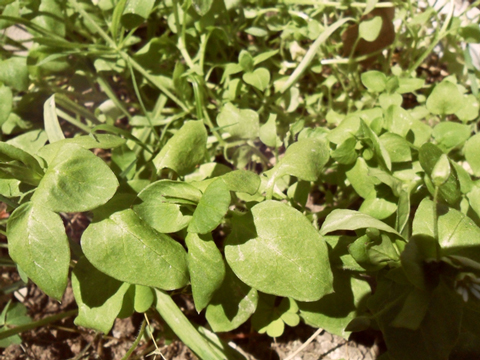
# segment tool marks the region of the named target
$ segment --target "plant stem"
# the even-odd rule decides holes
[[[12,328],[2,332],[0,332],[0,340],[7,338],[14,335],[43,326],[45,326],[52,323],[62,319],[74,316],[78,313],[78,309],[73,310],[51,316],[40,320],[23,325]]]

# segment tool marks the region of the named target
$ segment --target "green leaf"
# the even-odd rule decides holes
[[[398,235],[398,232],[383,222],[368,215],[360,213],[356,211],[344,209],[336,209],[327,216],[320,230],[320,235],[325,235],[331,232],[342,230],[355,230],[369,228],[375,228],[379,230]]]
[[[118,182],[115,176],[108,166],[99,158],[89,151],[84,149],[77,145],[67,143],[62,146],[57,148],[51,161],[32,199],[37,204],[56,212],[78,212],[91,210],[107,202],[114,194],[118,186]]]
[[[475,176],[480,177],[480,134],[476,134],[469,139],[465,144],[464,149],[465,157],[473,172]]]
[[[125,6],[121,19],[122,25],[128,29],[132,29],[142,24],[149,16],[154,6],[155,0],[128,0]]]
[[[44,126],[50,143],[52,143],[63,140],[65,137],[59,123],[56,111],[55,98],[53,94],[44,104]]]
[[[316,181],[322,172],[324,165],[329,161],[329,149],[326,141],[313,138],[303,138],[288,147],[283,158],[279,162],[272,170],[274,178],[279,178],[286,175],[296,176],[299,179],[307,181]]]
[[[391,160],[389,155],[383,144],[379,141],[378,137],[362,119],[361,122],[361,126],[365,136],[369,139],[375,152],[375,154],[380,164],[381,164],[391,171]]]
[[[326,244],[312,225],[301,213],[285,204],[274,201],[266,201],[254,206],[251,213],[240,216],[235,216],[232,220],[232,231],[225,242],[225,255],[228,263],[239,278],[247,284],[265,293],[288,297],[303,301],[315,301],[332,291],[332,275],[329,264]]]
[[[74,321],[77,326],[82,326],[93,329],[108,334],[113,326],[114,322],[121,310],[125,295],[131,284],[123,283],[101,272],[97,269],[83,256],[77,263],[72,274],[72,288],[79,311],[77,316]]]
[[[419,155],[420,164],[428,176],[431,177],[435,166],[440,159],[443,154],[444,154],[438,147],[431,143],[426,143],[420,148]],[[460,185],[456,173],[455,169],[453,168],[448,178],[444,184],[439,187],[439,193],[444,200],[450,205],[454,205],[460,200],[461,194],[460,189]]]
[[[409,112],[404,109],[398,105],[392,105],[387,108],[385,115],[385,123],[387,130],[404,138],[406,137],[411,127],[412,127],[413,119]]]
[[[26,62],[26,57],[12,57],[2,61],[0,61],[0,81],[6,85],[16,90],[21,91],[27,91],[30,82],[29,77],[28,70]]]
[[[229,190],[226,184],[221,179],[217,179],[208,186],[198,204],[194,212],[187,230],[188,232],[204,234],[213,230],[220,224],[228,210],[230,204],[231,198]]]
[[[210,304],[207,306],[206,315],[207,320],[214,332],[224,332],[233,330],[237,328],[246,321],[256,310],[258,299],[258,295],[257,290],[248,286],[237,278],[237,277],[227,265],[224,279],[220,288],[215,293]]]
[[[5,163],[9,162],[16,161],[20,162],[33,171],[34,177],[39,180],[42,178],[44,172],[38,160],[27,152],[13,145],[2,142],[0,142],[0,162]]]
[[[480,28],[478,24],[474,24],[472,23],[460,28],[459,33],[460,36],[463,37],[464,41],[468,43],[480,43]]]
[[[425,82],[425,80],[424,79],[416,78],[398,78],[399,84],[399,88],[395,91],[400,94],[410,93],[420,89],[422,88]]]
[[[473,120],[477,118],[479,114],[479,109],[480,105],[477,99],[473,94],[468,94],[470,95],[464,95],[463,100],[463,105],[461,109],[456,112],[455,111],[455,115],[462,121],[465,122]]]
[[[381,16],[376,16],[371,19],[362,21],[359,26],[359,36],[369,42],[375,41],[378,37],[382,28],[383,20]]]
[[[369,175],[369,168],[364,159],[360,157],[358,157],[355,165],[346,171],[346,175],[352,186],[357,193],[359,195],[364,198],[367,198],[371,193],[375,191],[375,185],[378,185],[380,182],[374,178]]]
[[[248,84],[252,86],[253,86],[261,91],[264,91],[268,86],[270,82],[270,73],[267,69],[262,67],[257,69],[252,72],[248,72],[243,75],[243,80]]]
[[[192,0],[192,3],[193,7],[197,13],[201,16],[203,16],[208,13],[208,12],[212,6],[213,2],[213,0]]]
[[[34,130],[26,132],[11,139],[7,141],[7,143],[25,151],[31,154],[38,154],[39,150],[43,147],[48,140],[48,138],[44,130]]]
[[[151,307],[155,300],[155,297],[153,289],[149,287],[140,285],[135,285],[134,308],[135,311],[139,313],[144,313]]]
[[[448,179],[451,173],[451,169],[448,157],[446,154],[442,154],[432,170],[431,177],[432,181],[435,186],[440,186],[444,184]]]
[[[241,51],[238,58],[238,64],[240,65],[244,72],[252,72],[254,68],[254,60],[252,56],[249,52],[245,50],[241,50]]]
[[[278,138],[277,134],[276,121],[277,115],[271,113],[266,123],[261,126],[259,134],[260,140],[266,145],[273,148],[278,148],[280,140]]]
[[[191,215],[187,215],[182,212],[182,205],[196,205],[202,196],[202,193],[195,187],[185,182],[166,180],[161,180],[151,184],[141,191],[138,196],[143,202],[134,206],[133,208],[140,218],[141,218],[154,229],[162,233],[171,233],[179,231],[187,226],[191,219]]]
[[[379,71],[374,70],[372,71],[365,72],[361,74],[361,80],[364,86],[370,91],[379,93],[385,90],[386,83],[387,79],[385,74],[383,72],[379,72]]]
[[[4,85],[0,86],[0,99],[1,97],[2,101],[0,104],[0,128],[7,119],[12,109],[13,100],[13,96],[12,92],[10,88]]]
[[[84,232],[82,238],[82,248],[87,259],[98,269],[106,274],[119,280],[133,284],[149,286],[167,290],[179,289],[188,283],[188,278],[185,249],[181,245],[168,236],[157,232],[144,223],[131,209],[112,214],[109,218],[96,223],[92,223]]]
[[[454,148],[462,144],[470,138],[471,131],[471,127],[466,125],[461,124],[452,122],[441,122],[434,127],[432,135],[438,143],[440,148],[444,149],[445,151],[449,151]]]
[[[396,203],[388,199],[382,197],[378,194],[376,192],[372,192],[363,202],[359,209],[359,212],[372,216],[374,218],[381,220],[385,219],[394,214],[397,209]]]
[[[298,303],[301,318],[309,325],[315,327],[322,328],[331,333],[347,339],[351,333],[345,330],[346,326],[356,317],[361,300],[365,302],[365,297],[370,294],[371,290],[367,282],[353,277],[349,274],[338,270],[334,272],[334,281],[333,283],[334,293],[326,295],[318,301],[306,303],[302,302]]]
[[[387,132],[380,136],[379,139],[380,142],[384,147],[388,153],[390,158],[393,163],[402,162],[408,162],[412,160],[410,145],[407,140],[402,137],[398,135],[393,133]]]
[[[38,15],[33,19],[33,23],[34,23],[42,27],[42,28],[50,31],[61,37],[65,37],[65,30],[66,30],[64,14],[62,10],[62,2],[55,0],[44,0],[39,3],[38,11]]]
[[[260,127],[258,114],[252,110],[248,109],[239,109],[231,103],[226,103],[217,117],[217,122],[220,127],[226,127],[223,131],[229,133],[232,138],[245,139],[254,139],[258,137]]]
[[[337,148],[333,151],[331,155],[333,159],[335,159],[338,163],[347,165],[352,164],[355,162],[358,156],[356,150],[357,140],[353,137],[349,137],[344,142],[337,146]]]
[[[429,96],[426,103],[427,108],[431,113],[439,115],[445,115],[452,114],[456,112],[461,109],[463,102],[463,97],[456,85],[449,81],[444,80],[440,84],[436,85],[432,92]]]
[[[0,334],[3,332],[8,330],[12,327],[23,325],[30,323],[32,320],[27,314],[27,308],[21,303],[12,303],[10,299],[3,309],[0,315]],[[6,348],[10,345],[15,344],[22,344],[22,338],[18,335],[13,335],[0,340],[0,348]]]
[[[70,258],[70,250],[63,222],[60,216],[46,209],[43,205],[28,202],[15,209],[8,220],[7,231],[9,255],[23,270],[34,283],[48,295],[60,301],[66,288]]]
[[[193,171],[195,166],[204,161],[207,141],[207,133],[204,125],[202,121],[187,121],[177,133],[171,138],[154,159],[153,162],[158,171],[164,168],[170,168],[180,175],[185,175]]]
[[[227,187],[229,191],[240,192],[246,193],[252,195],[256,194],[260,186],[261,182],[260,177],[256,174],[250,171],[242,170],[236,170],[227,173],[221,177]]]
[[[194,301],[197,312],[202,311],[209,303],[214,293],[221,285],[225,276],[225,265],[221,254],[213,240],[210,234],[204,235],[189,233],[185,240],[188,249],[187,260],[189,270]]]

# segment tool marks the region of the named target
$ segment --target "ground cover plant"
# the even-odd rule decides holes
[[[78,308],[75,324],[108,334],[117,318],[156,311],[177,336],[201,359],[240,359],[244,357],[216,335],[249,323],[254,331],[276,337],[302,322],[348,339],[351,333],[371,328],[382,332],[387,349],[380,359],[461,359],[480,353],[480,153],[478,80],[474,44],[480,43],[477,3],[392,1],[283,1],[197,0],[144,1],[134,0],[61,1],[7,0],[1,2],[0,28],[22,25],[30,35],[24,42],[4,35],[1,49],[0,86],[0,199],[5,205],[1,222],[9,257],[2,261],[16,267],[25,283],[29,279],[49,296],[60,301],[70,280]],[[18,333],[34,326],[19,303],[7,303],[0,316],[0,346],[22,341]],[[81,212],[90,220],[79,243],[65,233],[65,218]],[[171,297],[191,294],[196,311],[207,319],[202,327],[190,321]]]

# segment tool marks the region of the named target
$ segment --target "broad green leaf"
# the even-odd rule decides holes
[[[432,129],[430,126],[421,121],[415,120],[413,120],[411,127],[411,131],[413,134],[413,145],[417,147],[420,147],[428,141],[430,140]]]
[[[91,210],[107,202],[114,194],[118,186],[118,182],[115,176],[108,166],[99,158],[89,151],[84,149],[77,145],[71,144],[65,144],[57,149],[32,199],[37,204],[57,212],[78,212]]]
[[[10,257],[17,263],[34,283],[48,295],[60,301],[66,288],[70,258],[70,250],[63,222],[59,215],[48,210],[42,205],[29,202],[17,208],[10,216],[7,226],[8,248]]]
[[[426,143],[420,148],[419,155],[419,160],[422,167],[428,176],[431,177],[435,166],[441,157],[444,153],[435,145],[431,143]],[[457,174],[454,167],[451,172],[449,177],[445,183],[439,187],[439,193],[444,200],[450,205],[454,205],[460,200],[461,194],[460,189],[460,185],[458,179]]]
[[[403,97],[400,94],[396,93],[381,93],[378,98],[378,102],[381,108],[387,111],[390,106],[400,107],[403,101]]]
[[[480,27],[476,24],[472,23],[467,25],[460,28],[459,31],[459,35],[463,38],[465,42],[470,43],[480,43]]]
[[[152,288],[140,285],[135,285],[134,306],[134,310],[139,313],[145,313],[153,304],[155,300],[154,290]]]
[[[33,20],[34,23],[40,26],[45,29],[50,31],[61,37],[65,37],[65,27],[66,29],[64,14],[63,16],[62,2],[55,0],[44,0],[39,3],[38,11],[38,15]]]
[[[270,114],[269,118],[268,118],[267,122],[260,127],[259,136],[261,141],[266,145],[273,148],[277,148],[279,146],[278,143],[280,142],[278,138],[277,133],[276,121],[277,115],[275,114]]]
[[[373,70],[371,71],[365,72],[361,74],[361,80],[363,84],[369,91],[379,93],[385,90],[386,81],[387,81],[386,75],[382,72],[376,71],[377,70]]]
[[[221,254],[213,240],[210,234],[204,235],[189,233],[185,239],[186,244],[188,249],[187,260],[195,306],[197,312],[202,311],[210,302],[214,293],[221,285],[225,276],[225,265]]]
[[[183,213],[182,205],[195,205],[200,200],[202,193],[195,187],[185,182],[166,180],[161,180],[151,184],[141,191],[138,196],[143,202],[134,206],[133,209],[149,226],[162,233],[171,233],[176,232],[186,227],[191,219],[191,215]]]
[[[388,199],[380,197],[376,192],[372,192],[363,202],[358,211],[364,214],[370,215],[374,218],[381,220],[385,219],[394,214],[397,209],[396,203]]]
[[[16,90],[21,91],[27,91],[29,83],[28,70],[26,62],[26,58],[22,57],[12,57],[2,61],[0,61],[0,81],[6,85]]]
[[[188,232],[204,234],[213,230],[220,224],[228,210],[230,204],[231,198],[229,190],[225,182],[220,179],[217,179],[208,186],[198,204],[194,212],[187,230]]]
[[[43,147],[48,140],[48,138],[44,130],[33,130],[24,133],[13,138],[7,141],[7,143],[25,151],[31,154],[38,154],[39,150]]]
[[[469,217],[454,209],[439,204],[437,208],[438,216],[438,232],[439,242],[441,249],[441,256],[453,255],[464,256],[480,263],[480,229]],[[428,199],[424,199],[420,204],[415,214],[413,225],[413,235],[423,235],[434,236],[434,231],[433,210],[434,203]]]
[[[424,79],[416,78],[398,78],[399,84],[399,88],[395,91],[400,94],[409,93],[413,92],[422,88],[425,82],[425,80]]]
[[[431,177],[432,181],[435,186],[440,186],[444,184],[448,179],[451,173],[451,168],[449,160],[447,155],[446,154],[442,154],[432,170]]]
[[[267,68],[260,68],[256,69],[252,72],[248,72],[243,75],[243,80],[248,84],[252,86],[253,86],[261,91],[264,91],[268,86],[270,82],[270,73]]]
[[[379,35],[382,28],[383,20],[381,16],[376,16],[371,19],[365,20],[360,23],[359,28],[359,36],[369,42],[372,42],[377,39]]]
[[[239,109],[231,103],[226,103],[217,117],[217,122],[220,127],[225,127],[222,131],[230,134],[232,138],[245,139],[254,139],[258,137],[260,128],[258,115],[255,111],[248,109]]]
[[[203,122],[199,121],[187,121],[177,133],[171,138],[154,159],[153,162],[158,171],[164,168],[170,168],[180,175],[184,175],[192,172],[195,166],[204,161],[207,141],[207,133]]]
[[[412,127],[413,119],[408,111],[407,111],[398,105],[392,105],[387,108],[385,115],[385,123],[386,127],[390,132],[398,135],[404,138],[406,137],[411,127]]]
[[[332,291],[332,275],[329,264],[326,244],[312,225],[301,213],[285,204],[274,201],[266,201],[254,206],[250,213],[232,218],[232,231],[225,242],[225,255],[228,263],[237,276],[247,284],[265,293],[288,297],[302,301],[315,301]]]
[[[329,149],[326,141],[313,138],[304,138],[294,143],[288,147],[283,158],[279,162],[273,169],[273,177],[279,178],[285,175],[290,175],[306,181],[316,181],[322,172],[324,165],[329,161]]]
[[[466,125],[461,124],[452,122],[441,122],[434,127],[432,135],[435,139],[439,145],[438,146],[448,151],[462,144],[469,139],[471,132],[471,127]]]
[[[13,100],[13,96],[12,92],[10,88],[4,85],[0,86],[0,97],[2,100],[0,104],[0,126],[7,120],[10,113],[12,109]]]
[[[13,161],[18,161],[24,164],[30,169],[32,169],[39,181],[43,175],[43,170],[38,160],[27,152],[13,145],[4,142],[0,142],[0,162],[5,163]]]
[[[52,143],[63,140],[65,137],[59,123],[56,110],[55,98],[53,94],[44,104],[44,126],[50,143]]]
[[[426,103],[427,109],[432,113],[438,115],[445,115],[452,114],[456,112],[461,109],[463,102],[463,96],[456,85],[449,81],[444,80],[440,84],[436,85],[432,92],[429,96]]]
[[[358,157],[355,165],[346,171],[346,175],[352,186],[359,196],[365,198],[369,197],[371,193],[375,191],[375,186],[381,183],[374,177],[369,176],[369,168],[364,159],[360,157]]]
[[[344,142],[337,146],[337,148],[333,151],[331,155],[333,159],[335,159],[338,163],[347,165],[352,164],[355,162],[358,156],[356,150],[357,140],[353,137],[349,137]]]
[[[27,309],[24,304],[16,302],[17,303],[12,303],[10,299],[4,307],[0,316],[0,334],[5,331],[7,331],[11,328],[17,326],[24,325],[32,322],[31,318],[27,314]],[[22,338],[17,334],[16,334],[0,340],[0,348],[6,348],[10,345],[15,344],[22,344]]]
[[[362,280],[356,279],[346,272],[338,270],[334,272],[334,280],[333,285],[334,289],[334,293],[326,295],[318,301],[306,303],[302,302],[298,303],[301,318],[309,325],[318,328],[322,328],[331,333],[347,339],[351,332],[344,330],[350,322],[358,313],[358,307],[361,301],[365,301],[365,297],[370,294],[371,290],[367,282]]]
[[[325,235],[331,232],[342,230],[355,230],[369,228],[375,228],[379,230],[398,235],[398,232],[383,222],[368,215],[360,213],[356,211],[344,209],[336,209],[327,216],[320,230],[320,235]]]
[[[365,122],[361,119],[361,127],[363,131],[365,136],[369,139],[372,144],[373,149],[378,160],[380,164],[381,164],[391,171],[391,160],[389,155],[383,144],[379,141],[378,137]]]
[[[88,262],[87,258],[83,257],[77,263],[72,274],[72,288],[79,311],[77,316],[74,321],[77,326],[82,326],[93,329],[108,334],[112,327],[122,307],[125,295],[131,284],[123,283],[101,272]]]
[[[404,304],[402,309],[393,321],[391,325],[392,326],[400,328],[404,328],[413,330],[417,330],[420,326],[427,312],[431,298],[428,292],[417,289],[413,289],[407,297]]]
[[[473,94],[468,94],[470,95],[464,95],[463,100],[463,107],[454,114],[461,120],[465,122],[473,120],[477,118],[479,114],[479,109],[480,105],[477,99]]]
[[[209,11],[212,6],[213,2],[213,0],[192,0],[192,3],[193,7],[197,13],[201,16],[203,16]]]
[[[155,1],[153,0],[128,0],[125,6],[121,19],[122,24],[128,29],[132,29],[142,24],[149,16],[153,8]]]
[[[408,162],[412,160],[410,145],[407,140],[402,137],[398,135],[393,133],[387,132],[380,136],[379,139],[380,142],[384,147],[388,153],[392,162],[394,163],[401,162]]]
[[[250,171],[240,170],[236,170],[227,173],[220,177],[226,185],[229,191],[240,192],[246,193],[252,195],[256,194],[260,186],[261,182],[260,177],[256,174]]]
[[[464,149],[465,157],[473,172],[475,176],[480,177],[480,134],[476,134],[469,139],[465,144]]]
[[[251,54],[246,50],[241,50],[241,51],[238,58],[238,64],[240,65],[244,72],[252,72],[254,68],[254,60]]]
[[[209,324],[214,332],[224,332],[233,330],[237,328],[246,321],[256,310],[258,299],[258,295],[257,290],[248,286],[237,278],[237,277],[227,265],[224,279],[221,286],[215,293],[211,301],[206,310],[206,317]]]
[[[337,144],[337,145],[342,143],[348,139],[356,135],[360,128],[360,118],[356,116],[346,116],[340,123],[337,127],[328,133],[327,138],[331,142]]]
[[[109,218],[96,223],[92,223],[84,232],[82,238],[82,248],[87,259],[98,269],[106,274],[119,280],[133,284],[149,286],[169,290],[181,288],[187,284],[188,278],[185,249],[181,245],[168,236],[157,232],[151,228],[144,222],[130,209],[112,214]]]

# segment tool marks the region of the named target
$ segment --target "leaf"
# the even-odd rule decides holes
[[[228,263],[237,276],[248,285],[264,293],[288,297],[302,301],[315,301],[332,291],[332,275],[329,264],[326,244],[312,225],[301,213],[285,204],[274,201],[266,201],[254,206],[251,213],[241,216],[232,217],[232,233],[227,237],[225,245],[225,255]]]
[[[479,113],[479,109],[480,105],[477,99],[473,94],[468,94],[470,95],[464,95],[463,100],[463,105],[461,109],[456,112],[455,113],[455,114],[461,121],[465,122],[473,120],[477,118]]]
[[[389,132],[382,134],[379,138],[379,140],[388,153],[390,158],[393,163],[403,162],[407,162],[412,161],[410,146],[407,140],[400,136]]]
[[[363,84],[369,91],[379,93],[385,90],[386,83],[387,79],[385,74],[379,71],[373,70],[371,71],[365,72],[361,74],[361,80]]]
[[[375,185],[378,185],[380,182],[374,178],[369,175],[369,168],[364,159],[359,156],[356,161],[355,165],[346,171],[346,175],[352,186],[359,196],[365,198],[369,197],[371,193],[375,191]]]
[[[380,143],[378,137],[362,119],[361,122],[361,127],[363,131],[365,136],[371,141],[376,156],[380,164],[381,164],[391,171],[391,160],[389,155],[382,143]]]
[[[365,300],[365,297],[371,293],[370,287],[366,281],[357,279],[345,272],[336,270],[334,273],[334,283],[333,281],[334,292],[325,296],[318,301],[306,303],[302,302],[298,303],[301,318],[309,325],[318,328],[322,328],[331,333],[347,339],[351,333],[345,330],[346,326],[354,319],[357,313],[360,302]]]
[[[254,69],[254,60],[251,54],[246,50],[241,50],[238,59],[238,64],[240,65],[244,72],[252,72]]]
[[[424,79],[416,78],[398,78],[399,84],[399,88],[395,91],[399,94],[411,93],[422,88],[425,82],[425,80]]]
[[[369,42],[375,41],[378,37],[382,28],[383,20],[381,16],[376,16],[371,19],[365,20],[360,23],[359,28],[359,36]]]
[[[128,29],[132,29],[142,24],[149,16],[154,6],[155,0],[128,0],[126,4],[122,15],[121,20],[122,25]]]
[[[81,257],[74,268],[72,275],[72,288],[79,311],[77,316],[74,321],[77,326],[82,326],[108,334],[113,326],[114,322],[121,310],[125,295],[131,284],[123,283],[101,272],[92,265],[85,257]]]
[[[413,123],[413,119],[409,112],[408,112],[399,105],[390,105],[387,109],[385,113],[385,124],[387,129],[392,133],[397,134],[403,138],[405,138],[410,130]]]
[[[260,130],[259,135],[261,141],[266,145],[273,148],[277,148],[279,141],[277,134],[276,122],[277,114],[270,114],[268,119],[266,123],[260,126]]]
[[[188,249],[187,260],[191,283],[193,296],[196,310],[200,313],[209,303],[214,293],[221,285],[225,276],[225,265],[221,254],[213,240],[210,234],[201,236],[193,233],[189,233],[185,240]]]
[[[349,137],[344,142],[337,146],[337,147],[331,154],[332,158],[336,160],[339,164],[343,164],[347,165],[351,164],[355,162],[357,158],[357,154],[356,150],[357,140],[353,137]]]
[[[217,117],[217,122],[220,127],[224,127],[223,131],[229,133],[232,138],[245,139],[254,139],[258,137],[260,127],[258,114],[252,110],[248,109],[239,109],[231,103],[226,103]]]
[[[55,98],[53,94],[44,104],[44,126],[50,143],[52,143],[65,139],[65,137],[59,123],[56,111]]]
[[[7,86],[19,91],[27,91],[30,82],[28,70],[26,62],[26,57],[12,57],[2,61],[0,61],[0,82],[2,82]]]
[[[279,178],[286,175],[296,176],[299,179],[307,181],[316,181],[320,175],[324,166],[329,161],[329,149],[326,141],[313,138],[304,138],[294,143],[288,147],[283,158],[279,162],[272,170],[274,178]]]
[[[96,223],[92,223],[85,231],[82,236],[82,249],[86,257],[96,268],[115,279],[133,284],[155,287],[167,290],[179,289],[188,283],[188,277],[185,251],[183,247],[168,236],[157,232],[146,225],[131,209],[112,214],[109,218]]]
[[[426,103],[427,109],[432,113],[438,115],[445,115],[452,114],[456,112],[461,109],[463,102],[463,97],[456,85],[449,81],[444,80],[440,84],[436,85],[432,92],[429,96]]]
[[[207,133],[203,122],[199,121],[187,121],[177,133],[171,138],[154,159],[153,162],[158,171],[164,168],[170,168],[180,175],[185,175],[193,171],[193,168],[204,160],[207,141]]]
[[[44,172],[38,160],[27,152],[13,145],[4,142],[0,142],[0,162],[5,163],[9,162],[16,161],[20,162],[33,171],[33,176],[39,180],[42,178]]]
[[[204,234],[213,230],[220,224],[228,210],[231,199],[229,190],[226,184],[221,179],[217,179],[208,186],[198,204],[194,212],[187,230],[188,232]]]
[[[320,235],[325,235],[331,232],[342,230],[355,230],[369,228],[373,228],[400,236],[397,231],[392,228],[383,222],[372,217],[352,210],[342,209],[336,209],[327,216],[320,230]]]
[[[255,311],[257,306],[258,296],[257,290],[248,286],[237,278],[230,268],[227,265],[224,279],[221,286],[216,292],[213,297],[211,303],[207,306],[206,315],[207,320],[214,332],[224,332],[233,330],[237,328],[246,321]]]
[[[193,7],[197,13],[201,16],[203,16],[208,13],[213,3],[213,0],[192,0],[192,3]]]
[[[62,219],[56,214],[45,208],[42,204],[38,205],[32,202],[28,202],[15,209],[8,220],[7,231],[9,255],[22,269],[34,283],[48,295],[60,301],[66,288],[70,259],[70,250]]]
[[[107,202],[114,194],[118,186],[118,182],[115,176],[108,166],[99,158],[89,151],[73,144],[66,144],[57,148],[53,157],[47,168],[46,172],[32,198],[33,202],[53,211],[58,212],[78,212],[91,210]]]
[[[270,82],[270,73],[267,69],[262,67],[257,69],[252,72],[248,72],[243,75],[243,80],[248,84],[252,86],[253,86],[261,91],[264,91],[268,86]]]
[[[480,134],[476,134],[466,141],[464,148],[465,157],[473,172],[475,176],[480,177]]]
[[[444,154],[438,147],[431,143],[426,143],[420,148],[419,155],[419,160],[422,167],[428,176],[431,178],[434,168],[437,163],[443,154]],[[444,200],[450,205],[455,205],[460,199],[461,195],[460,186],[455,169],[453,168],[448,178],[444,184],[439,187],[439,193]]]
[[[3,309],[0,315],[0,334],[5,331],[7,331],[12,327],[23,325],[25,325],[31,322],[31,318],[27,314],[27,308],[21,303],[12,303],[10,299]],[[0,348],[6,348],[10,345],[15,344],[22,344],[22,338],[17,334],[0,340]]]
[[[441,122],[436,125],[433,130],[432,134],[435,139],[439,145],[438,146],[443,149],[447,152],[456,147],[462,144],[470,138],[471,131],[471,127],[466,125],[461,124],[452,122]]]
[[[359,209],[359,212],[372,216],[374,218],[381,220],[385,219],[394,214],[397,209],[396,203],[388,199],[381,197],[378,193],[372,192],[363,202]]]
[[[44,29],[48,30],[63,38],[65,35],[65,20],[61,2],[54,0],[44,0],[39,3],[38,11],[38,15],[33,19],[33,23],[37,24]]]
[[[31,154],[38,154],[39,150],[43,147],[48,140],[48,138],[44,130],[34,130],[26,132],[11,139],[7,141],[7,144],[14,146]]]
[[[221,178],[226,185],[229,191],[240,192],[246,193],[252,195],[256,194],[260,186],[261,182],[260,177],[256,174],[250,171],[242,170],[236,170],[224,174]]]
[[[138,196],[143,202],[134,206],[133,209],[138,215],[141,218],[154,229],[162,233],[171,233],[179,231],[187,226],[191,219],[191,215],[185,215],[182,211],[182,205],[194,205],[201,199],[202,193],[195,187],[185,182],[166,180],[161,180],[151,184],[141,191]]]
[[[0,104],[0,127],[7,120],[10,113],[12,109],[13,99],[13,95],[11,89],[8,87],[3,85],[1,86],[0,87],[0,99],[1,97],[2,101]]]

